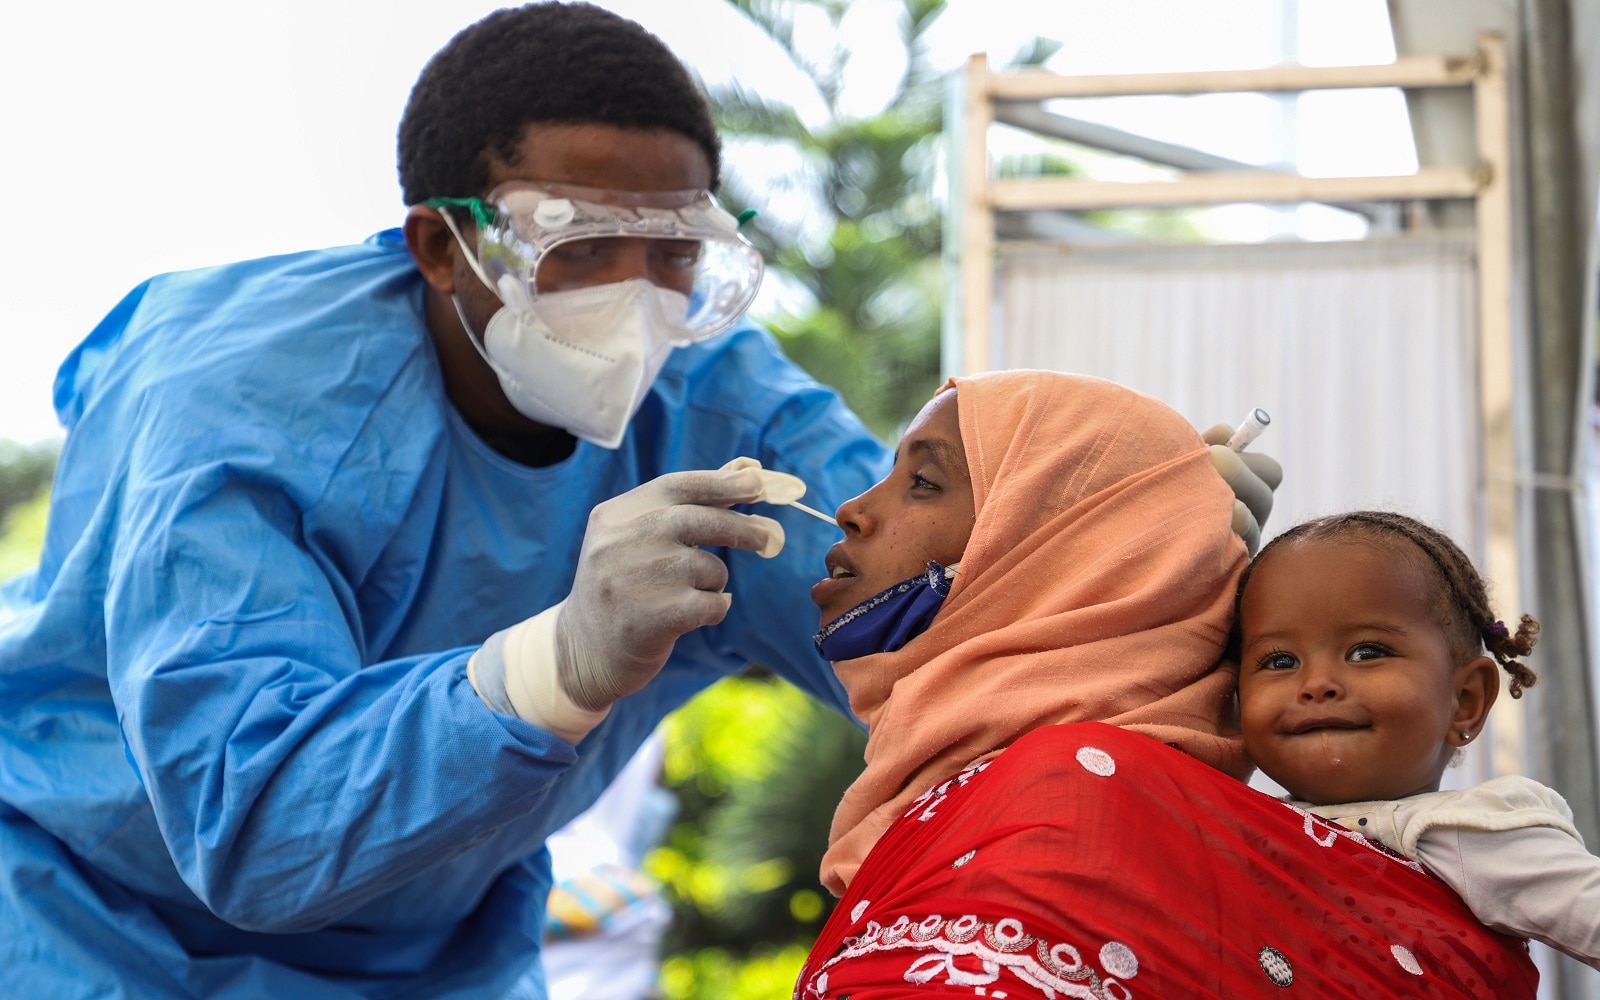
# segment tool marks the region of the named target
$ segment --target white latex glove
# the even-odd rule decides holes
[[[1259,547],[1262,529],[1272,509],[1274,492],[1282,482],[1282,466],[1268,455],[1256,452],[1235,452],[1225,447],[1234,429],[1226,424],[1217,424],[1202,433],[1202,438],[1210,447],[1210,454],[1214,466],[1235,495],[1232,524],[1233,529],[1244,541],[1252,556]]]
[[[805,489],[797,478],[764,470],[752,459],[738,459],[719,470],[671,473],[596,506],[590,514],[571,593],[555,606],[490,638],[469,661],[469,679],[484,702],[574,743],[602,720],[614,701],[644,686],[663,666],[680,634],[723,620],[732,597],[722,591],[729,575],[723,562],[699,546],[746,548],[770,559],[783,549],[784,532],[776,520],[727,510],[730,505],[765,499],[769,493],[792,499]]]

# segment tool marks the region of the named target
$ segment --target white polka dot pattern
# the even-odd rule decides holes
[[[1404,970],[1413,975],[1419,976],[1423,974],[1423,970],[1413,954],[1402,945],[1396,944],[1391,946],[1390,951],[1397,962]]]
[[[1089,772],[1105,778],[1115,773],[1116,767],[1115,761],[1109,754],[1097,748],[1091,747],[1083,747],[1076,752],[1076,760]]]

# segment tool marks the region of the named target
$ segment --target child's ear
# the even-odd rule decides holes
[[[1451,727],[1446,741],[1457,747],[1463,746],[1481,734],[1488,713],[1499,693],[1499,672],[1496,662],[1489,656],[1479,656],[1457,668],[1454,676],[1455,696]]]

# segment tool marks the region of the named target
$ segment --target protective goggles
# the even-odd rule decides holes
[[[707,339],[731,327],[753,302],[765,267],[759,252],[737,232],[745,218],[734,218],[708,191],[634,192],[516,181],[500,185],[485,198],[432,198],[421,204],[438,209],[467,208],[478,228],[477,260],[481,275],[509,306],[531,306],[539,294],[612,282],[642,275],[659,286],[681,292],[689,298],[688,332],[693,340]]]

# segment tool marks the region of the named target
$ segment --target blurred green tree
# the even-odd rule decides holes
[[[646,870],[665,885],[676,906],[676,920],[667,940],[668,953],[683,953],[691,959],[708,948],[724,956],[756,956],[799,946],[801,958],[833,902],[820,888],[817,875],[835,803],[860,770],[866,735],[853,723],[772,676],[757,672],[716,685],[668,719],[664,779],[677,792],[681,812],[665,844],[649,856]],[[671,995],[694,996],[722,994],[691,992]]]
[[[6,440],[0,440],[0,583],[35,566],[42,548],[48,505],[49,484],[54,473],[59,446],[54,442],[29,446]]]
[[[14,506],[0,521],[0,584],[37,566],[43,545],[49,495],[47,490],[42,489],[34,498]]]
[[[0,440],[0,522],[14,507],[33,499],[49,484],[54,473],[59,447],[57,443],[50,442],[28,446],[11,440]]]
[[[729,172],[722,196],[736,211],[753,207],[761,213],[747,230],[764,254],[787,307],[755,317],[772,329],[789,356],[823,382],[836,388],[875,433],[890,440],[938,387],[941,308],[944,296],[941,260],[942,210],[935,193],[941,156],[945,73],[929,61],[924,36],[947,7],[945,0],[901,0],[898,40],[874,38],[872,52],[853,51],[840,25],[850,5],[844,0],[727,0],[780,45],[797,70],[810,81],[825,110],[825,121],[808,124],[793,104],[774,101],[736,84],[712,89],[711,96],[728,148]],[[905,70],[879,112],[863,117],[852,116],[841,107],[843,72],[852,56],[896,63],[884,46],[899,43]],[[1010,65],[1037,65],[1060,48],[1058,43],[1036,38],[1014,57]],[[803,46],[796,27],[803,18],[811,29]]]
[[[811,87],[824,110],[820,119],[736,83],[709,92],[726,145],[728,167],[721,197],[737,212],[752,207],[759,213],[745,232],[764,254],[780,305],[754,315],[775,333],[787,354],[820,381],[836,388],[876,434],[891,441],[940,384],[940,339],[946,278],[941,253],[945,206],[941,195],[945,105],[950,69],[931,62],[926,37],[949,6],[947,0],[899,0],[898,38],[875,37],[855,50],[843,25],[850,0],[726,0],[772,39]],[[1187,242],[1199,237],[1189,209],[1100,211],[1081,214],[1079,221],[1124,239]],[[843,102],[846,67],[856,57],[905,68],[878,111],[854,117]],[[1035,151],[1009,153],[993,166],[998,177],[1077,174],[1077,151],[1059,141],[1039,139]],[[1059,41],[1035,35],[995,66],[1002,70],[1042,66],[1063,47]]]

